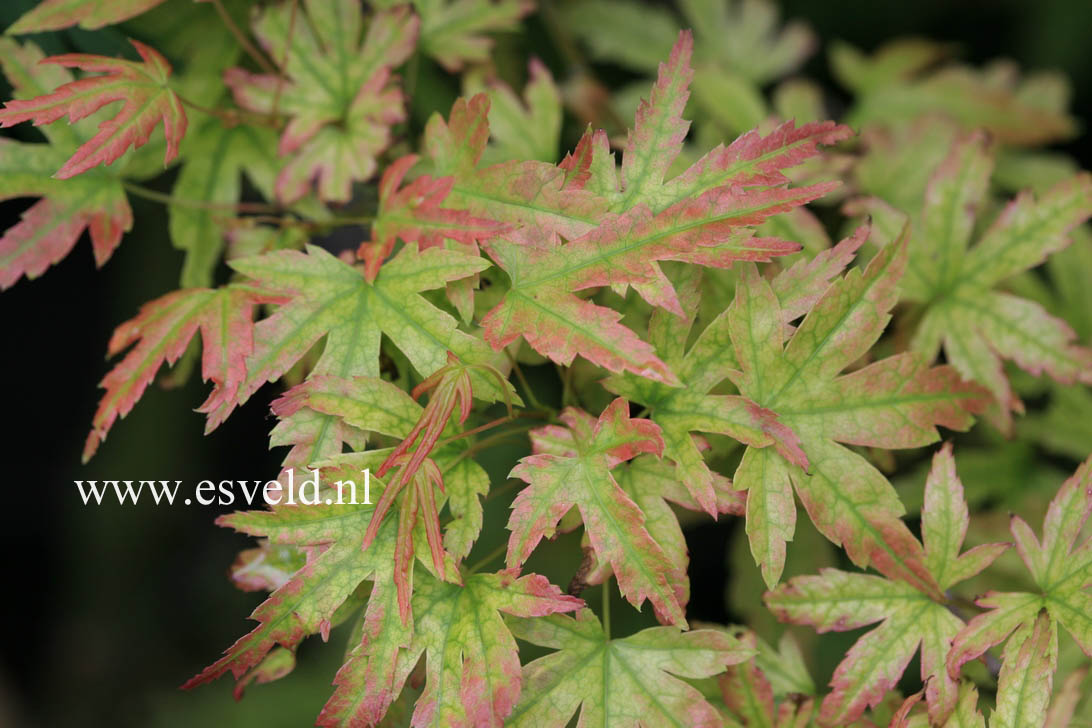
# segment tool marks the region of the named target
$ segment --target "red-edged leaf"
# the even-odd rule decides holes
[[[102,164],[110,164],[131,147],[138,147],[146,143],[155,127],[163,122],[167,145],[164,161],[165,166],[177,156],[179,143],[185,135],[187,120],[181,101],[168,85],[171,67],[161,54],[138,41],[131,40],[142,59],[141,63],[87,54],[67,54],[46,58],[42,62],[107,74],[68,82],[50,94],[33,99],[8,101],[0,112],[0,128],[31,120],[37,125],[54,122],[67,115],[72,123],[113,102],[125,102],[116,116],[100,124],[98,133],[80,147],[54,176],[63,180]]]
[[[92,456],[117,418],[125,416],[139,399],[164,362],[173,365],[185,351],[195,333],[200,329],[203,343],[202,378],[214,381],[214,389],[198,411],[213,412],[234,398],[246,375],[245,361],[253,349],[252,307],[259,299],[251,289],[226,287],[219,289],[187,289],[174,292],[144,305],[138,315],[117,328],[108,345],[108,355],[113,356],[136,344],[125,357],[99,384],[106,390],[97,409],[83,455],[85,462]]]

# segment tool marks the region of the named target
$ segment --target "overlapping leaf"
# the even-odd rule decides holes
[[[950,611],[943,597],[932,597],[906,584],[869,575],[826,569],[818,575],[797,577],[767,594],[765,600],[780,620],[814,626],[818,632],[851,630],[880,621],[880,625],[857,641],[837,668],[831,681],[834,690],[823,701],[818,718],[825,725],[841,725],[857,719],[869,705],[877,706],[900,679],[905,667],[921,648],[921,677],[926,683],[926,695],[933,723],[942,723],[955,708],[958,695],[958,682],[948,674],[945,663],[951,641],[964,624]],[[986,544],[960,554],[968,523],[968,512],[950,448],[947,444],[935,457],[927,482],[922,522],[924,563],[941,592],[983,570],[1005,549],[1008,544]]]
[[[402,688],[409,671],[423,655],[426,662],[425,687],[411,716],[413,726],[502,726],[520,698],[522,681],[516,643],[502,616],[530,618],[576,610],[582,605],[581,600],[565,595],[539,575],[516,576],[509,572],[494,574],[472,574],[460,586],[425,577],[416,584],[413,607],[415,621],[412,638],[398,655],[395,675],[376,692],[368,679],[374,656],[368,635],[334,679],[337,689],[317,721],[321,726],[374,725],[382,715],[376,708],[394,699]]]
[[[284,302],[273,315],[256,324],[253,354],[246,360],[246,376],[237,393],[210,412],[210,426],[219,425],[235,406],[245,401],[263,384],[278,379],[325,337],[324,349],[313,371],[318,374],[331,374],[343,378],[362,375],[378,376],[380,337],[385,334],[423,377],[445,365],[449,350],[467,363],[489,363],[494,356],[484,342],[457,329],[457,320],[419,295],[423,291],[441,287],[447,282],[474,274],[488,266],[481,258],[436,248],[420,252],[408,247],[386,264],[372,283],[366,280],[361,270],[345,263],[313,245],[306,252],[282,251],[232,262],[232,267],[247,276],[258,287]],[[496,383],[482,377],[481,397],[498,392]],[[331,455],[328,442],[315,446],[316,460]]]
[[[1008,676],[1017,695],[1005,703],[1006,725],[1031,725],[1034,721],[1028,714],[1044,715],[1050,696],[1057,649],[1057,626],[1063,626],[1085,653],[1092,656],[1092,547],[1092,538],[1078,543],[1081,530],[1092,509],[1092,459],[1089,459],[1062,485],[1047,509],[1041,542],[1026,522],[1018,516],[1013,516],[1010,526],[1016,547],[1035,584],[1034,592],[990,592],[976,601],[986,612],[975,617],[956,636],[947,660],[949,674],[955,679],[964,664],[982,655],[990,648],[1008,639],[1004,660],[1027,668],[1029,659],[1037,662],[1038,670],[1010,669]]]
[[[413,0],[413,6],[421,17],[420,44],[421,50],[432,57],[449,71],[457,71],[470,63],[478,63],[488,59],[492,41],[486,34],[490,32],[514,30],[519,19],[533,8],[531,0]]]
[[[31,120],[37,125],[52,123],[66,116],[73,122],[84,118],[107,105],[121,101],[123,105],[114,117],[101,123],[97,134],[82,144],[54,175],[59,179],[67,179],[100,165],[112,163],[131,147],[139,147],[147,142],[153,130],[162,122],[167,142],[164,164],[168,164],[177,156],[179,144],[186,133],[187,118],[180,99],[169,86],[171,67],[161,53],[133,39],[133,44],[143,61],[137,62],[86,54],[67,54],[45,58],[41,62],[106,74],[67,82],[51,93],[33,98],[8,101],[0,112],[0,128]]]
[[[584,609],[574,617],[554,616],[533,620],[518,620],[512,623],[513,633],[521,640],[557,650],[524,666],[524,688],[521,700],[505,724],[515,727],[563,728],[580,708],[579,725],[608,725],[614,728],[636,728],[649,725],[710,728],[723,725],[719,714],[687,680],[708,677],[721,673],[726,666],[742,662],[754,653],[718,629],[682,632],[672,627],[655,627],[624,638],[610,639],[593,613]]]
[[[838,373],[864,355],[882,334],[897,296],[897,286],[906,265],[906,237],[884,248],[863,270],[853,270],[827,287],[817,299],[812,294],[798,296],[801,302],[815,301],[787,344],[783,344],[786,317],[775,288],[751,268],[745,269],[733,304],[725,316],[739,371],[729,374],[743,396],[772,412],[798,436],[809,464],[807,472],[768,449],[747,448],[734,480],[737,488],[748,490],[748,530],[753,551],[769,586],[776,584],[783,566],[784,542],[791,534],[795,519],[792,486],[821,534],[844,547],[852,561],[862,566],[870,564],[883,573],[934,594],[937,588],[920,547],[900,518],[905,510],[891,485],[874,466],[839,443],[891,449],[922,446],[938,440],[936,425],[965,430],[974,421],[969,412],[982,409],[982,390],[961,381],[951,366],[930,367],[920,358],[905,352],[844,375]],[[828,264],[839,256],[819,260]],[[780,275],[793,278],[792,269]]]
[[[253,349],[253,305],[263,298],[251,289],[230,286],[218,289],[184,289],[170,293],[143,306],[139,314],[116,329],[108,345],[108,356],[115,356],[132,346],[122,361],[107,374],[99,385],[106,390],[96,411],[83,453],[85,462],[93,455],[115,421],[130,411],[164,363],[173,364],[182,356],[194,335],[200,330],[202,339],[202,377],[215,383],[214,390],[198,411],[214,412],[236,398],[247,374],[245,361]]]
[[[378,13],[371,19],[362,40],[364,20],[361,4],[355,0],[306,0],[300,4],[270,5],[253,23],[254,32],[271,58],[282,64],[285,78],[267,74],[258,75],[232,68],[224,77],[240,106],[256,112],[289,116],[279,146],[280,154],[292,157],[277,176],[276,191],[281,202],[293,202],[303,197],[315,181],[319,198],[343,203],[350,198],[352,182],[370,178],[377,169],[376,156],[390,144],[390,126],[404,118],[402,93],[391,81],[391,72],[412,53],[420,21],[404,7]]]
[[[992,416],[1005,433],[1012,430],[1011,412],[1023,410],[1002,369],[1002,359],[1009,359],[1033,374],[1046,373],[1060,382],[1092,381],[1092,351],[1075,345],[1073,332],[1064,322],[1049,315],[1039,304],[993,288],[1041,262],[1051,253],[1069,245],[1068,231],[1092,215],[1092,178],[1083,173],[1061,181],[1036,199],[1029,191],[1010,202],[974,245],[970,247],[977,211],[984,205],[995,153],[984,135],[975,133],[957,138],[929,179],[920,209],[908,209],[915,227],[903,297],[925,307],[911,347],[931,359],[943,348],[949,362],[965,377],[987,386],[999,405]],[[872,200],[861,203],[881,218],[895,215],[883,202]],[[914,189],[907,189],[891,204],[913,204]]]
[[[946,45],[922,39],[901,39],[883,45],[870,59],[848,44],[836,44],[831,51],[831,67],[838,79],[857,95],[847,121],[855,126],[904,122],[932,114],[946,116],[967,130],[984,128],[1004,143],[1016,145],[1039,145],[1071,136],[1075,130],[1075,120],[1062,110],[1036,102],[1035,85],[1052,81],[1042,78],[1016,79],[1012,70],[996,67],[980,70],[957,64],[940,64],[949,53]]]
[[[4,32],[12,34],[36,33],[64,28],[77,24],[85,30],[92,30],[121,22],[146,11],[160,4],[165,0],[42,0],[36,7],[25,13]]]
[[[658,426],[647,420],[629,418],[626,401],[617,398],[597,420],[581,411],[569,408],[560,415],[568,430],[552,425],[537,431],[534,455],[523,458],[511,474],[530,484],[513,500],[507,558],[508,567],[519,567],[543,538],[551,536],[562,518],[574,506],[578,508],[591,543],[600,560],[612,566],[623,594],[637,607],[649,598],[658,616],[667,623],[682,624],[686,622],[671,561],[645,527],[645,514],[618,485],[611,472],[614,466],[641,453],[662,454],[663,443]]]
[[[678,380],[646,343],[620,324],[618,313],[576,296],[579,291],[608,285],[621,292],[631,285],[649,302],[682,315],[675,291],[657,263],[666,259],[726,268],[738,260],[759,261],[798,250],[794,243],[755,237],[751,226],[826,194],[834,183],[789,189],[780,170],[814,154],[818,143],[840,140],[848,131],[827,123],[795,129],[790,123],[764,139],[749,134],[728,147],[717,147],[678,177],[665,181],[666,172],[678,152],[689,125],[681,116],[688,94],[692,39],[683,32],[651,93],[650,101],[642,104],[625,149],[620,175],[615,169],[603,134],[586,135],[580,146],[549,179],[533,163],[498,165],[475,174],[461,190],[457,173],[453,196],[482,200],[468,205],[471,211],[516,225],[515,233],[497,236],[484,244],[492,259],[508,274],[511,284],[500,304],[482,320],[491,344],[502,347],[522,335],[534,349],[565,365],[578,354],[613,372],[627,371],[675,385]],[[475,139],[474,153],[433,157],[447,169],[467,169],[476,163],[485,142],[484,101],[478,103],[477,120],[471,106],[457,107],[448,126],[433,122],[434,150],[445,132]],[[497,200],[489,188],[503,178],[509,181],[505,187],[534,193],[521,200]],[[594,192],[590,198],[565,191]]]
[[[54,179],[54,173],[87,137],[84,123],[72,126],[54,125],[43,127],[48,143],[23,143],[0,138],[0,199],[35,196],[42,198],[24,213],[21,221],[7,230],[0,239],[0,289],[10,287],[22,277],[35,278],[70,252],[85,229],[89,231],[96,263],[101,265],[108,259],[132,224],[132,214],[122,186],[112,170],[93,169],[74,179]],[[72,81],[71,73],[58,66],[38,64],[45,56],[31,43],[21,44],[9,39],[0,39],[0,63],[18,98],[43,97],[50,89]]]

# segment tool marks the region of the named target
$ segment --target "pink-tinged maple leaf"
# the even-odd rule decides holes
[[[200,329],[203,343],[202,374],[205,381],[212,380],[215,387],[198,411],[211,413],[231,400],[246,377],[246,359],[253,349],[252,307],[261,299],[251,289],[227,287],[219,289],[186,289],[173,292],[144,305],[137,316],[118,327],[109,342],[108,355],[113,357],[132,346],[132,350],[104,378],[100,384],[106,391],[99,403],[83,453],[84,462],[92,456],[116,420],[129,412],[152,381],[163,363],[174,364],[185,351],[194,335]]]
[[[106,74],[69,82],[49,94],[32,99],[8,101],[0,112],[0,129],[31,119],[36,125],[47,124],[67,116],[73,123],[114,102],[124,102],[116,116],[101,123],[97,134],[81,146],[56,173],[56,178],[65,179],[86,171],[100,164],[110,164],[131,147],[139,147],[147,142],[153,130],[162,122],[167,143],[164,164],[168,164],[177,156],[178,146],[186,132],[187,118],[180,99],[168,85],[172,67],[160,53],[138,41],[130,40],[142,58],[141,63],[87,54],[67,54],[45,58],[42,62]]]
[[[307,562],[256,608],[251,617],[260,624],[225,651],[224,656],[181,686],[189,689],[216,679],[230,671],[239,681],[260,664],[274,647],[279,645],[293,651],[306,636],[317,633],[327,638],[336,620],[335,613],[364,580],[374,580],[375,584],[371,598],[378,608],[393,572],[394,538],[393,521],[385,528],[383,536],[372,549],[361,551],[358,531],[363,529],[373,509],[368,504],[322,503],[315,505],[276,505],[273,510],[238,512],[219,518],[218,523],[244,533],[268,539],[271,544],[304,548],[308,554]],[[323,495],[335,495],[328,489]],[[328,483],[324,472],[323,485]]]
[[[643,452],[660,455],[663,445],[659,427],[648,420],[630,418],[627,412],[628,403],[619,397],[595,420],[585,413],[569,408],[560,416],[572,434],[557,434],[571,439],[571,452],[562,455],[542,451],[542,445],[536,446],[535,453],[522,459],[510,474],[528,483],[513,502],[508,527],[511,532],[506,563],[512,568],[520,566],[530,555],[541,539],[553,535],[561,518],[574,506],[578,507],[593,548],[601,561],[610,564],[617,576],[621,592],[637,607],[649,598],[661,620],[674,624],[685,624],[684,613],[670,578],[673,569],[670,561],[645,527],[645,514],[620,487],[611,472],[614,466]]]
[[[1082,529],[1092,510],[1092,458],[1088,458],[1061,487],[1049,505],[1044,521],[1042,540],[1038,539],[1029,525],[1019,516],[1012,516],[1010,527],[1016,547],[1036,586],[1035,592],[989,592],[975,602],[986,611],[972,619],[956,636],[947,659],[948,670],[953,679],[957,678],[963,665],[985,653],[988,649],[1008,639],[1005,651],[1006,663],[1012,653],[1024,650],[1021,646],[1033,631],[1038,632],[1040,620],[1047,619],[1050,633],[1056,635],[1058,626],[1064,627],[1085,654],[1092,657],[1092,595],[1088,592],[1092,583],[1092,537],[1079,542]],[[1028,700],[1045,706],[1052,690],[1048,678],[1030,690]],[[1053,664],[1041,671],[1051,678],[1055,669]],[[1033,723],[1017,721],[1005,725],[1029,725]],[[1022,679],[1018,673],[1012,679]]]
[[[719,379],[712,372],[723,363],[727,337],[717,337],[715,322],[691,349],[687,351],[687,340],[696,315],[701,293],[702,271],[688,266],[676,276],[680,305],[685,314],[682,319],[663,309],[656,309],[650,317],[648,338],[655,344],[657,354],[677,372],[682,386],[674,387],[629,373],[609,377],[602,383],[609,391],[650,408],[650,419],[661,427],[665,446],[664,456],[675,463],[675,475],[702,509],[715,517],[718,511],[715,485],[719,477],[708,467],[692,432],[721,434],[755,447],[773,446],[790,461],[807,468],[807,458],[799,446],[799,438],[771,412],[738,395],[711,394],[711,390],[726,376],[730,368],[725,366]]]
[[[820,632],[853,630],[879,621],[879,626],[859,639],[835,671],[831,684],[834,689],[823,701],[819,716],[822,725],[843,725],[857,719],[869,705],[877,706],[897,683],[910,660],[921,647],[921,679],[926,682],[925,695],[933,724],[942,724],[957,705],[958,683],[944,667],[950,644],[963,624],[948,608],[946,597],[925,594],[909,585],[869,575],[824,568],[819,575],[796,577],[766,595],[764,600],[781,621],[810,625]],[[935,455],[926,486],[922,523],[924,563],[941,592],[981,571],[996,559],[1010,544],[985,544],[960,554],[969,521],[962,485],[956,473],[950,445],[946,445]]]
[[[24,143],[0,138],[0,199],[23,197],[42,197],[22,214],[22,219],[0,236],[0,290],[9,287],[25,275],[29,279],[35,278],[70,252],[85,230],[89,232],[96,264],[101,266],[108,259],[132,224],[132,213],[119,179],[104,169],[90,171],[76,178],[64,180],[54,179],[53,174],[86,137],[81,126],[54,125],[43,128],[48,144]],[[44,95],[52,88],[72,80],[71,73],[59,66],[39,64],[45,55],[31,43],[21,45],[10,39],[0,37],[0,65],[13,86],[17,97],[23,99]]]
[[[905,510],[890,483],[877,469],[842,444],[895,449],[922,446],[940,439],[935,425],[966,430],[986,402],[982,388],[961,381],[949,366],[931,367],[912,354],[899,354],[843,376],[840,372],[867,352],[883,332],[897,297],[897,285],[906,265],[906,236],[884,248],[863,271],[856,268],[827,287],[814,304],[786,344],[786,326],[775,279],[772,285],[748,267],[737,288],[735,302],[724,316],[739,370],[728,373],[744,397],[771,412],[800,438],[800,446],[810,465],[806,471],[777,453],[748,447],[734,479],[735,487],[748,490],[748,532],[753,553],[769,586],[777,584],[783,563],[785,541],[791,537],[795,521],[794,488],[819,531],[844,548],[856,565],[868,565],[935,595],[937,587],[924,562],[921,547],[900,518]],[[792,268],[783,275],[798,279]]]
[[[379,691],[385,695],[375,695],[374,660],[382,645],[367,634],[335,678],[336,691],[319,715],[318,726],[375,725],[405,682],[409,669],[425,656],[424,691],[417,701],[412,718],[413,725],[482,726],[500,728],[520,698],[522,681],[517,645],[503,617],[535,618],[580,609],[583,601],[563,594],[543,577],[532,573],[519,577],[507,570],[494,574],[472,574],[459,586],[424,577],[415,586],[413,605],[415,620],[412,640],[405,645]]]
[[[24,14],[12,25],[5,30],[7,34],[41,33],[45,31],[56,30],[76,25],[86,30],[93,30],[118,23],[140,14],[164,2],[164,0],[42,0],[37,6]]]
[[[371,229],[371,239],[360,247],[358,254],[365,261],[368,278],[374,280],[382,261],[392,252],[397,239],[416,244],[419,249],[442,246],[446,238],[466,244],[476,250],[477,242],[506,230],[506,225],[487,219],[475,217],[466,211],[445,208],[441,206],[454,184],[454,177],[434,178],[428,175],[422,175],[400,189],[400,185],[405,175],[418,159],[417,155],[407,155],[393,162],[382,175],[379,185],[379,209]]]
[[[303,197],[315,182],[320,199],[343,202],[350,198],[352,182],[370,178],[377,169],[376,156],[390,144],[390,126],[404,119],[403,96],[391,77],[391,71],[411,55],[418,32],[419,19],[405,7],[381,11],[372,16],[361,39],[365,18],[358,0],[307,0],[299,6],[285,4],[266,7],[253,22],[254,33],[271,58],[283,60],[285,78],[232,68],[225,73],[225,80],[241,107],[260,113],[280,113],[289,117],[280,141],[279,153],[290,158],[276,179],[276,193],[281,202],[294,202]]]
[[[515,210],[477,189],[488,202],[467,201],[469,209],[512,224],[515,231],[482,241],[491,258],[508,273],[511,284],[502,301],[482,319],[490,343],[499,348],[521,336],[538,352],[566,365],[579,355],[613,372],[627,371],[675,385],[678,379],[633,332],[619,324],[619,314],[575,295],[582,290],[608,286],[621,293],[631,286],[650,303],[682,315],[677,295],[658,263],[668,260],[725,268],[740,260],[763,261],[800,250],[795,243],[756,236],[753,228],[772,216],[791,210],[826,194],[838,183],[823,183],[792,189],[780,171],[815,153],[817,143],[844,137],[845,131],[833,125],[798,136],[786,129],[779,130],[772,146],[750,137],[730,151],[719,149],[675,180],[664,182],[667,167],[680,148],[688,125],[681,117],[687,96],[691,39],[683,32],[668,62],[662,65],[649,102],[641,106],[635,127],[626,144],[620,179],[603,135],[590,134],[558,170],[555,187],[592,195],[610,205],[609,213],[574,215],[543,202],[543,184],[535,185],[535,211]],[[499,167],[507,170],[508,189],[517,189],[521,173],[537,169],[532,162],[516,167],[499,165],[472,174],[479,179]],[[444,157],[457,180],[452,192],[458,192],[462,170],[476,163],[477,153],[465,157],[448,154]],[[466,183],[468,199],[473,193],[474,183]],[[434,160],[446,153],[436,150]]]
[[[715,728],[724,724],[722,716],[689,681],[718,675],[727,666],[742,663],[754,653],[722,630],[705,629],[682,632],[670,626],[653,627],[621,639],[608,637],[594,614],[585,608],[573,617],[556,615],[534,619],[513,620],[510,627],[518,639],[557,650],[524,666],[522,698],[504,725],[514,728],[564,728],[580,710],[578,725],[635,728],[642,726],[685,726],[689,728]]]
[[[1027,190],[1008,203],[987,228],[978,215],[987,201],[996,153],[995,145],[980,131],[954,137],[950,145],[938,149],[935,137],[943,137],[944,127],[926,125],[894,140],[908,146],[915,165],[918,158],[937,160],[929,178],[919,175],[899,184],[885,181],[872,160],[861,175],[864,190],[883,197],[856,201],[856,207],[874,213],[877,219],[909,216],[912,230],[908,271],[901,297],[920,307],[911,348],[932,359],[943,349],[947,360],[961,375],[988,388],[996,403],[989,412],[990,419],[1006,434],[1012,431],[1012,412],[1023,412],[1023,405],[1013,391],[1001,365],[1007,359],[1034,375],[1047,375],[1062,383],[1092,382],[1092,350],[1075,344],[1076,335],[1067,323],[1048,314],[1040,304],[998,289],[999,284],[1043,262],[1051,254],[1070,245],[1070,231],[1092,215],[1092,176],[1085,172],[1063,179],[1037,197]],[[886,145],[878,145],[871,158],[891,152]],[[976,229],[984,230],[972,246]]]

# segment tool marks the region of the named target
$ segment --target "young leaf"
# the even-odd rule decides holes
[[[290,117],[280,140],[279,153],[291,158],[277,177],[276,196],[288,204],[303,197],[315,181],[320,199],[338,202],[349,201],[352,183],[372,177],[377,167],[376,156],[390,144],[390,126],[404,119],[402,92],[391,82],[391,71],[411,55],[417,37],[418,19],[404,7],[375,14],[362,41],[361,34],[365,18],[358,0],[304,0],[298,9],[294,3],[268,6],[254,21],[253,31],[271,58],[283,63],[286,78],[270,75],[257,75],[235,67],[224,75],[240,107],[263,114],[284,114]]]
[[[835,672],[831,684],[834,689],[823,701],[819,718],[825,725],[842,724],[858,719],[868,705],[877,706],[898,681],[916,651],[921,650],[921,678],[926,682],[925,695],[933,722],[940,725],[955,708],[958,694],[957,680],[944,669],[950,643],[963,625],[949,610],[943,597],[934,598],[905,584],[873,576],[826,569],[818,576],[797,577],[766,595],[765,601],[781,621],[813,625],[818,632],[851,630],[879,621],[880,625],[857,641]],[[968,523],[968,513],[949,444],[936,453],[926,485],[925,506],[922,515],[924,563],[940,592],[980,572],[1007,548],[1008,544],[986,544],[960,554]]]
[[[37,6],[22,15],[14,24],[7,28],[5,32],[10,35],[42,32],[61,29],[77,24],[85,30],[93,30],[118,23],[140,14],[164,2],[164,0],[112,0],[108,3],[101,0],[42,0]]]
[[[562,518],[574,506],[578,507],[594,550],[602,563],[609,563],[616,573],[621,592],[638,608],[647,597],[664,623],[685,625],[684,611],[671,577],[675,572],[667,556],[645,527],[645,515],[620,487],[610,471],[618,464],[642,453],[662,454],[663,444],[659,429],[652,421],[629,418],[626,402],[619,397],[595,420],[583,412],[569,407],[560,416],[568,430],[554,426],[539,429],[535,443],[534,454],[523,458],[510,475],[528,483],[512,503],[507,560],[508,568],[519,568],[543,538],[551,536]]]
[[[416,584],[413,606],[415,617],[413,639],[399,656],[399,664],[413,666],[423,654],[426,661],[425,688],[413,711],[414,726],[502,726],[519,699],[522,683],[516,642],[501,616],[532,618],[580,609],[582,600],[567,596],[541,576],[532,574],[518,577],[507,571],[495,574],[472,574],[460,586],[425,577]],[[319,717],[319,726],[374,725],[366,683],[358,681],[360,667],[369,659],[369,646],[367,638],[337,675],[337,689]],[[389,685],[392,698],[402,686],[397,680]]]
[[[244,402],[264,383],[280,378],[324,336],[326,345],[313,371],[343,377],[378,374],[380,338],[385,333],[423,377],[446,365],[449,350],[467,363],[489,363],[494,356],[484,342],[458,330],[455,319],[420,296],[420,292],[481,271],[488,265],[483,259],[437,248],[419,252],[407,247],[383,267],[374,282],[368,282],[360,270],[311,245],[306,252],[282,251],[232,262],[231,266],[255,282],[258,287],[284,302],[273,315],[256,324],[254,352],[246,361],[247,375],[235,397],[226,399],[210,413],[210,427],[218,426],[235,406]],[[482,376],[479,396],[500,396],[496,383]]]
[[[628,371],[675,386],[677,378],[653,353],[650,346],[618,323],[619,314],[578,297],[577,291],[608,285],[621,292],[631,285],[650,303],[682,315],[676,294],[657,261],[674,260],[724,268],[739,260],[763,261],[798,250],[794,243],[754,237],[753,225],[815,199],[832,189],[833,183],[788,189],[779,170],[815,153],[816,141],[840,138],[841,130],[827,127],[816,140],[817,128],[800,134],[784,127],[769,139],[741,138],[730,149],[717,148],[677,178],[664,182],[665,171],[681,146],[688,124],[680,117],[686,100],[692,40],[683,32],[652,90],[651,101],[642,105],[626,146],[621,172],[622,188],[618,189],[604,139],[592,137],[591,163],[602,171],[595,183],[612,201],[612,211],[591,224],[564,225],[546,230],[529,246],[521,235],[499,236],[483,245],[493,259],[512,280],[504,299],[482,319],[488,339],[496,347],[504,346],[522,335],[535,350],[567,366],[577,354],[613,372]],[[571,240],[559,245],[558,235]],[[528,223],[525,215],[513,222]]]
[[[517,638],[558,651],[525,665],[523,696],[506,724],[514,727],[563,728],[580,708],[580,725],[609,725],[613,728],[637,728],[642,725],[712,728],[723,724],[716,710],[686,680],[713,676],[751,656],[753,652],[720,630],[697,630],[684,633],[673,627],[654,627],[622,639],[612,639],[604,633],[597,616],[585,609],[574,617],[558,616],[512,622],[512,629]]]
[[[931,368],[913,354],[898,354],[839,377],[839,373],[869,350],[885,328],[906,262],[906,236],[882,250],[863,271],[853,270],[827,287],[786,345],[782,344],[785,319],[774,287],[749,268],[745,270],[726,320],[740,370],[730,375],[743,396],[776,414],[778,420],[798,435],[809,465],[807,472],[789,461],[772,466],[755,461],[759,454],[747,452],[734,480],[737,488],[750,490],[761,505],[755,505],[756,518],[775,517],[770,528],[763,522],[748,525],[753,550],[770,587],[777,583],[783,563],[783,539],[791,527],[792,499],[788,492],[787,475],[820,533],[845,548],[851,560],[861,566],[871,564],[882,573],[935,595],[937,587],[925,564],[921,546],[900,519],[904,509],[890,483],[871,464],[839,443],[892,449],[924,446],[939,439],[936,425],[965,430],[973,421],[969,412],[982,409],[982,390],[960,381],[952,368],[944,366]],[[791,269],[782,276],[796,277]]]
[[[177,156],[179,144],[186,133],[187,119],[181,101],[168,85],[172,67],[160,53],[136,40],[130,40],[142,58],[141,63],[87,54],[68,54],[49,57],[40,62],[107,74],[68,82],[49,94],[32,99],[8,101],[0,112],[0,129],[31,119],[37,125],[52,123],[67,115],[71,123],[77,121],[111,103],[123,101],[123,106],[115,117],[101,123],[97,134],[79,147],[54,175],[59,179],[67,179],[100,165],[113,163],[130,147],[139,147],[147,142],[154,128],[162,121],[167,142],[164,166]]]
[[[1088,458],[1061,487],[1051,502],[1044,520],[1043,537],[1039,542],[1028,524],[1018,516],[1012,516],[1010,526],[1017,550],[1028,569],[1037,588],[1037,592],[990,592],[976,601],[986,612],[973,618],[957,635],[947,658],[948,671],[953,678],[958,677],[961,667],[1014,634],[1006,651],[1007,656],[1023,660],[1023,649],[1017,645],[1036,633],[1040,641],[1044,639],[1038,624],[1040,611],[1045,610],[1049,621],[1048,631],[1053,635],[1061,624],[1087,655],[1092,656],[1092,599],[1087,590],[1092,583],[1092,539],[1078,544],[1080,532],[1092,509],[1092,458]],[[1026,685],[1029,695],[1050,697],[1050,682]],[[1028,659],[1044,660],[1046,652],[1040,646],[1028,650]],[[1054,668],[1052,662],[1041,671],[1052,676]]]
[[[479,63],[487,60],[492,43],[485,33],[492,31],[506,31],[515,29],[520,18],[528,13],[533,7],[531,0],[413,0],[413,5],[421,17],[421,49],[450,72],[457,72],[469,63]]]
[[[115,356],[133,345],[126,357],[106,375],[100,384],[106,391],[99,403],[83,453],[85,463],[94,454],[117,418],[125,416],[137,402],[164,362],[174,364],[185,351],[195,333],[200,329],[203,343],[202,374],[204,381],[213,380],[215,387],[198,411],[212,412],[234,399],[247,374],[245,362],[253,347],[252,307],[263,298],[248,288],[227,287],[218,289],[185,289],[170,293],[143,306],[137,316],[118,327],[111,338],[107,356]]]
[[[976,133],[958,138],[929,181],[921,211],[911,210],[917,230],[910,252],[905,298],[924,304],[924,313],[911,346],[931,360],[942,346],[949,362],[965,377],[986,386],[1000,406],[993,416],[1004,432],[1012,431],[1011,411],[1022,411],[1022,404],[1012,391],[1000,363],[1007,358],[1033,374],[1046,373],[1060,382],[1092,381],[1092,351],[1073,345],[1074,333],[1064,322],[1052,317],[1037,303],[992,289],[1011,277],[1042,262],[1047,255],[1069,244],[1068,231],[1092,215],[1092,178],[1083,173],[1060,182],[1037,199],[1025,192],[1010,202],[976,244],[968,248],[974,228],[976,210],[983,204],[993,164],[993,152],[984,134]]]

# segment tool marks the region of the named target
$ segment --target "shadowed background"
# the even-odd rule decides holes
[[[183,494],[201,479],[255,479],[275,476],[281,454],[267,450],[268,404],[276,392],[267,387],[209,438],[203,436],[204,417],[193,412],[207,391],[197,376],[179,390],[152,387],[131,415],[117,425],[95,459],[81,467],[79,457],[99,393],[95,385],[108,369],[103,357],[111,329],[137,312],[139,305],[176,287],[183,255],[169,244],[164,207],[133,197],[135,225],[104,269],[95,272],[86,240],[38,281],[21,281],[0,296],[6,433],[3,448],[6,469],[2,540],[5,563],[4,633],[0,667],[0,726],[110,725],[115,726],[298,726],[311,724],[329,693],[329,683],[343,657],[345,633],[336,630],[327,646],[313,638],[302,645],[297,671],[275,685],[254,687],[243,703],[233,703],[228,679],[190,694],[176,687],[253,626],[245,618],[261,597],[237,591],[225,577],[228,565],[249,540],[212,524],[217,508],[116,505],[82,506],[73,479],[163,479],[183,481]],[[1092,55],[1088,43],[1092,6],[1087,0],[921,0],[911,3],[846,0],[835,4],[785,0],[782,16],[806,21],[824,43],[838,38],[868,50],[895,36],[917,34],[957,44],[964,59],[977,64],[1004,55],[1026,70],[1056,68],[1073,81],[1073,113],[1083,120],[1092,119]],[[726,552],[739,521],[727,519],[688,530],[693,591],[688,617],[722,622],[740,618],[726,598]],[[499,69],[524,68],[527,55],[539,55],[562,80],[566,70],[537,18],[531,17],[523,35],[502,39],[497,48]],[[92,33],[74,30],[31,37],[51,54],[68,50],[116,54],[125,46],[121,30]],[[446,109],[458,91],[457,81],[424,62],[413,114],[417,129],[434,108]],[[856,634],[830,636],[831,663],[814,666],[821,685]],[[836,94],[822,48],[802,71]],[[31,200],[0,203],[0,230],[13,225]],[[10,0],[0,5],[0,28],[7,26],[34,3]],[[1086,136],[1066,147],[1086,169],[1092,165],[1092,137]],[[651,619],[618,606],[615,628],[624,632]],[[520,451],[493,450],[491,473],[498,478]],[[609,84],[632,78],[618,68],[595,67]],[[355,245],[360,234],[349,231],[330,246]],[[552,368],[529,374],[552,388]],[[3,132],[32,140],[35,131],[21,127]],[[169,172],[152,185],[168,191],[175,175]],[[974,487],[973,473],[964,473],[968,488]]]

